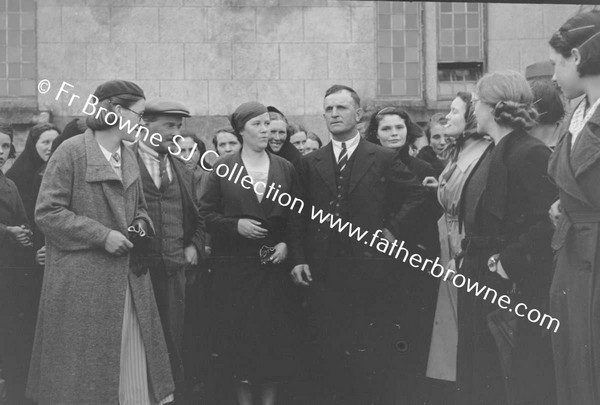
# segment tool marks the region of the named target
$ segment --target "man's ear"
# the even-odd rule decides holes
[[[356,111],[356,121],[357,123],[360,122],[364,113],[364,111],[363,109],[359,107]]]

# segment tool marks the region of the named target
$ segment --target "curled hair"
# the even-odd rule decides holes
[[[214,146],[215,150],[217,150],[217,137],[219,133],[228,133],[235,136],[238,141],[242,146],[243,144],[243,140],[242,136],[238,134],[230,127],[221,127],[215,131],[214,135],[212,139],[212,142]]]
[[[403,147],[413,144],[416,138],[423,136],[423,131],[420,126],[413,121],[408,113],[405,111],[396,107],[385,107],[372,115],[367,128],[365,139],[370,142],[381,146],[381,144],[377,136],[379,125],[383,118],[390,115],[397,115],[403,120],[407,130],[405,145]]]
[[[554,82],[547,80],[542,80],[535,79],[528,81],[534,97],[534,107],[538,113],[538,120],[541,125],[552,125],[560,121],[565,114],[565,110],[560,91]]]
[[[572,49],[578,49],[581,57],[581,60],[577,68],[580,77],[600,75],[600,9],[578,14],[567,20],[551,38],[549,44],[554,50],[565,58],[569,58],[572,54]]]
[[[8,159],[14,158],[16,155],[16,151],[14,147],[13,140],[13,136],[14,136],[12,127],[8,122],[0,121],[0,133],[3,133],[9,136],[10,140],[10,150],[8,155]]]
[[[118,125],[118,121],[111,125],[106,122],[106,115],[110,112],[115,112],[115,106],[120,105],[126,108],[128,108],[144,98],[128,94],[121,94],[121,95],[110,97],[99,102],[96,107],[98,112],[100,108],[104,108],[106,111],[103,110],[87,117],[86,122],[87,127],[93,130],[105,130],[117,125]]]
[[[476,88],[476,92],[481,102],[488,104],[493,108],[494,120],[498,125],[515,129],[528,129],[535,126],[538,114],[533,105],[533,94],[524,76],[517,72],[508,70],[510,71],[488,73],[478,81]]]

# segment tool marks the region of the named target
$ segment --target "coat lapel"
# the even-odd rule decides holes
[[[367,150],[366,141],[361,138],[354,152],[354,161],[352,168],[350,179],[348,194],[351,194],[353,190],[357,185],[362,178],[368,171],[371,166],[376,162],[371,156],[375,153],[375,149]]]
[[[247,189],[241,186],[241,181],[245,176],[249,175],[244,165],[240,152],[237,152],[230,168],[231,169],[236,171],[240,170],[242,171],[237,184],[235,186],[245,197],[243,200],[248,213],[257,219],[266,220],[266,217],[260,202],[258,200],[257,196],[254,191],[253,188]],[[267,183],[271,182],[272,160],[270,161]],[[262,201],[264,203],[266,196],[266,191]],[[237,173],[233,178],[237,177]],[[235,166],[237,162],[237,168]]]
[[[84,141],[85,143],[87,164],[86,171],[86,181],[90,183],[100,182],[107,201],[114,215],[121,227],[121,232],[126,234],[126,230],[128,225],[125,211],[124,196],[125,189],[120,187],[123,184],[103,154],[95,138],[92,130],[88,129],[84,135]],[[125,180],[125,163],[123,162],[122,172]],[[126,148],[122,146],[122,155],[126,154]]]
[[[334,158],[332,142],[331,142],[323,148],[320,148],[324,151],[320,153],[316,158],[315,169],[327,186],[332,194],[336,194],[335,176],[334,169]]]
[[[600,126],[600,108],[598,108],[586,124],[577,138],[571,153],[571,167],[574,173],[575,178],[579,177],[583,174],[600,159],[600,136],[598,136],[598,129]],[[593,129],[597,130],[595,133]]]
[[[571,142],[571,134],[569,132],[561,138],[549,160],[548,172],[560,189],[578,200],[590,205],[589,201],[577,183],[571,164],[571,150],[570,146]]]

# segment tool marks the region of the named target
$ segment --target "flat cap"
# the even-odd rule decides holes
[[[189,110],[183,104],[176,101],[159,98],[154,99],[150,100],[146,103],[144,114],[147,115],[174,115],[186,117],[191,117]]]
[[[99,85],[93,94],[98,98],[99,101],[112,97],[124,94],[127,94],[140,97],[145,99],[145,95],[141,87],[134,83],[130,81],[122,80],[113,80],[105,82]]]
[[[554,68],[550,61],[541,61],[543,62],[538,62],[530,65],[526,67],[525,74],[526,79],[528,80],[536,78],[551,78],[554,74]]]

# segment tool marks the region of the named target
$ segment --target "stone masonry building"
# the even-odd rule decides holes
[[[193,116],[185,124],[209,141],[215,128],[227,123],[227,116],[242,102],[253,100],[278,107],[293,120],[304,124],[324,138],[328,137],[321,114],[324,90],[334,83],[351,85],[362,96],[366,107],[391,103],[404,106],[421,122],[434,111],[445,111],[457,91],[471,89],[478,78],[487,71],[512,69],[524,72],[526,65],[549,58],[547,42],[551,35],[568,17],[589,6],[549,4],[455,3],[321,0],[0,0],[0,112],[3,119],[13,122],[19,135],[16,140],[17,151],[22,149],[27,128],[36,122],[50,119],[61,127],[74,116],[81,114],[85,98],[103,81],[116,78],[132,80],[141,85],[149,98],[160,96],[179,100],[190,108]],[[74,85],[69,90],[82,98],[69,105],[69,97],[64,95],[56,99],[57,91],[63,81]],[[44,95],[37,90],[37,82],[48,79],[52,88]]]

